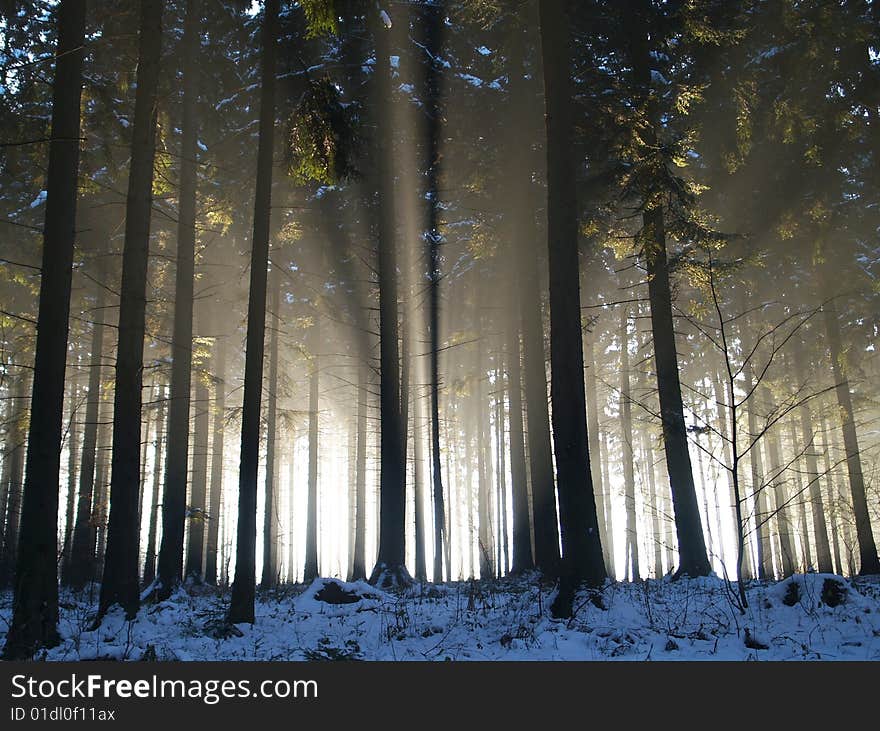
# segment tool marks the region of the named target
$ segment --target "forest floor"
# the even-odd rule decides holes
[[[61,644],[36,658],[53,661],[107,659],[126,660],[593,660],[880,660],[880,577],[847,579],[829,574],[805,574],[779,582],[751,583],[747,591],[749,607],[741,614],[728,584],[719,578],[607,583],[602,591],[578,594],[572,620],[554,620],[549,611],[555,591],[531,576],[499,580],[417,585],[403,591],[383,592],[362,582],[347,583],[332,579],[258,592],[255,624],[226,625],[224,619],[229,593],[208,587],[181,588],[167,601],[144,605],[132,623],[116,607],[96,630],[91,630],[97,591],[75,594],[61,592]],[[0,628],[11,620],[11,593],[0,594]]]

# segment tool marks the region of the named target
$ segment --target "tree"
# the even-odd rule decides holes
[[[254,623],[257,486],[260,433],[260,408],[262,385],[267,289],[267,270],[269,250],[275,109],[275,65],[278,30],[279,0],[266,0],[262,29],[261,82],[256,184],[249,286],[244,395],[242,413],[238,527],[236,542],[236,566],[231,601],[227,616],[229,623]]]
[[[187,0],[182,43],[182,89],[181,154],[177,236],[177,266],[175,282],[174,321],[171,350],[172,360],[168,422],[166,468],[162,506],[162,539],[158,557],[157,596],[159,600],[167,599],[182,579],[186,511],[192,372],[194,269],[195,265],[196,225],[197,150],[198,124],[196,113],[201,4],[200,0]]]
[[[384,587],[409,584],[411,580],[405,566],[405,464],[400,382],[399,336],[395,224],[393,200],[393,176],[390,166],[392,136],[388,112],[391,101],[391,90],[389,42],[383,20],[377,12],[370,12],[368,21],[375,47],[376,61],[374,74],[376,119],[377,128],[375,137],[376,225],[377,232],[380,327],[380,534],[377,561],[369,580],[372,584]]]
[[[137,84],[131,149],[132,153],[126,207],[125,239],[123,256],[112,445],[112,467],[107,545],[99,605],[100,615],[117,602],[131,618],[139,608],[138,498],[139,494],[143,359],[147,276],[157,113],[156,105],[160,63],[163,0],[141,0]]]
[[[549,266],[552,419],[560,509],[560,529],[562,545],[562,573],[560,590],[554,610],[560,616],[570,616],[573,590],[582,582],[598,587],[606,577],[590,468],[586,415],[579,279],[577,213],[575,194],[575,169],[570,153],[573,124],[571,105],[569,32],[565,5],[551,0],[540,0],[540,21],[545,93],[545,114],[547,145],[547,203]]]
[[[49,153],[37,337],[20,536],[17,554],[12,622],[7,633],[4,659],[23,659],[29,657],[40,647],[50,647],[58,643],[57,524],[65,371],[67,352],[72,271],[75,237],[80,138],[80,114],[86,11],[85,0],[62,0],[58,7],[58,35],[52,105],[52,136]]]

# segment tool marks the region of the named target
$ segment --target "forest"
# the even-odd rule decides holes
[[[880,356],[880,5],[870,0],[101,0],[1,0],[0,9],[0,610],[4,659],[757,659],[880,659]]]

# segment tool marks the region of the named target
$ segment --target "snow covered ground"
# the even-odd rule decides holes
[[[650,581],[638,584],[610,583],[598,595],[578,595],[574,619],[563,621],[550,618],[553,587],[540,587],[535,577],[412,587],[404,593],[386,593],[361,582],[349,583],[320,578],[309,586],[286,587],[259,593],[255,624],[229,627],[223,621],[229,595],[204,587],[178,591],[168,602],[144,605],[135,621],[127,622],[120,611],[111,612],[96,631],[89,631],[95,601],[63,592],[61,599],[61,645],[39,656],[48,660],[124,659],[195,660],[557,660],[880,660],[880,578],[845,579],[827,574],[796,575],[780,583],[752,584],[748,590],[749,608],[741,615],[725,582],[717,578],[675,581]],[[11,594],[0,596],[0,619],[5,624],[11,617]]]

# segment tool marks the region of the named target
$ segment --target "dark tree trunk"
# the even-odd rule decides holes
[[[430,392],[432,479],[434,526],[434,546],[433,577],[435,582],[443,581],[443,565],[444,545],[449,542],[445,532],[446,517],[442,477],[440,445],[439,396],[439,318],[441,273],[439,219],[439,199],[438,184],[440,173],[439,145],[440,137],[440,104],[442,75],[440,65],[441,37],[444,19],[441,5],[427,7],[426,44],[431,60],[427,65],[426,90],[428,111],[427,136],[428,146],[427,159],[428,217],[427,226],[429,289]],[[447,573],[451,578],[451,567],[447,566]]]
[[[52,111],[52,141],[50,145],[36,346],[25,481],[22,501],[21,530],[17,556],[12,621],[3,654],[6,659],[27,659],[38,647],[50,647],[58,643],[57,517],[65,374],[76,212],[84,32],[86,9],[83,0],[63,0],[58,7],[58,35]]]
[[[355,531],[354,554],[352,570],[352,580],[361,580],[366,578],[365,550],[365,540],[366,518],[365,512],[366,492],[367,418],[367,400],[368,396],[367,381],[367,366],[360,364],[358,370],[357,417],[357,426],[355,506]]]
[[[538,204],[531,183],[534,155],[522,149],[521,130],[516,130],[511,141],[519,149],[512,149],[509,156],[512,187],[510,204],[512,208],[516,293],[515,311],[519,317],[522,329],[522,372],[526,403],[528,455],[534,529],[534,558],[536,567],[549,579],[558,576],[560,559],[547,392],[546,362],[544,344],[535,209]],[[528,76],[524,61],[525,33],[520,29],[513,40],[510,61],[512,69],[510,91],[513,118],[541,122],[535,112],[540,99],[535,76]]]
[[[7,495],[4,513],[0,517],[0,523],[4,515],[6,520],[3,536],[2,553],[0,553],[0,588],[9,587],[13,580],[17,561],[22,511],[22,500],[25,476],[25,463],[28,405],[28,393],[31,380],[28,374],[22,374],[18,376],[14,392],[11,422],[7,436],[6,456],[8,460],[7,473]]]
[[[231,602],[227,618],[232,623],[254,623],[257,486],[259,460],[261,399],[265,336],[265,323],[271,204],[271,195],[275,114],[275,89],[276,47],[278,31],[279,0],[266,0],[262,31],[261,88],[256,183],[250,274],[240,463],[238,528],[236,542],[236,565]]]
[[[204,375],[199,373],[195,378],[194,401],[193,407],[194,415],[194,434],[191,494],[188,508],[189,526],[185,570],[184,574],[187,582],[202,583],[204,575],[205,524],[207,511],[206,500],[207,495],[210,399]]]
[[[101,615],[111,606],[118,603],[131,618],[139,609],[138,490],[141,429],[143,356],[148,258],[157,113],[157,93],[160,61],[163,0],[141,0],[141,11],[138,66],[123,256],[112,446],[112,472],[110,492],[110,508],[99,610]]]
[[[880,562],[872,530],[861,463],[861,456],[855,424],[853,407],[848,378],[844,368],[838,318],[835,310],[828,306],[824,310],[826,331],[839,412],[839,416],[851,491],[860,560],[860,575],[880,574]]]
[[[427,580],[425,515],[424,504],[424,447],[423,434],[424,408],[421,392],[413,387],[412,392],[413,418],[413,450],[414,468],[413,477],[414,499],[414,529],[415,551],[415,578],[422,583]]]
[[[112,448],[112,413],[108,413],[109,404],[105,402],[102,406],[101,412],[104,420],[99,426],[97,449],[95,479],[95,485],[91,509],[91,552],[93,559],[94,572],[89,580],[98,581],[102,578],[106,548],[109,506],[110,480],[110,463]]]
[[[319,448],[319,357],[316,349],[320,342],[320,324],[316,321],[311,337],[312,345],[309,380],[308,475],[306,542],[305,557],[304,580],[307,584],[319,576],[318,543],[318,470]]]
[[[226,357],[226,337],[221,335],[215,345],[214,362],[214,385],[215,397],[213,413],[213,422],[209,512],[207,518],[208,529],[205,564],[205,582],[212,585],[217,584],[218,576],[219,527],[222,496],[225,426],[225,402],[226,388],[225,379]]]
[[[96,460],[102,368],[104,355],[104,313],[106,294],[104,284],[99,282],[93,319],[87,399],[82,447],[76,515],[70,557],[62,572],[63,583],[75,589],[81,589],[94,578],[94,526],[90,523],[95,482]],[[99,281],[103,279],[104,269],[100,268],[97,273]]]
[[[261,584],[265,589],[276,585],[279,577],[278,555],[278,524],[279,518],[277,488],[278,484],[277,433],[278,368],[279,330],[281,325],[280,314],[280,291],[281,279],[280,272],[273,272],[273,285],[270,303],[270,311],[273,322],[270,339],[270,350],[267,427],[267,449],[265,483],[265,496],[263,538],[263,562]]]
[[[547,201],[550,292],[551,384],[552,418],[559,499],[562,550],[562,585],[553,611],[560,616],[570,616],[574,588],[582,582],[597,586],[604,582],[606,575],[591,475],[586,418],[579,276],[576,187],[574,159],[571,153],[573,134],[572,92],[569,75],[571,68],[569,26],[564,4],[553,0],[540,0],[540,23],[544,70],[548,197]]]
[[[392,133],[388,111],[392,100],[388,34],[375,11],[370,11],[370,24],[376,52],[376,62],[374,74],[377,130],[375,134],[376,198],[376,226],[377,232],[380,335],[380,525],[377,563],[370,576],[370,583],[381,586],[404,585],[411,581],[405,566],[405,461],[401,402],[397,286],[395,218],[393,199],[393,173],[391,169]]]
[[[675,575],[702,576],[711,572],[703,535],[689,451],[682,399],[672,311],[672,299],[663,204],[656,201],[663,198],[647,192],[641,237],[648,284],[657,379],[667,467],[670,482],[678,543],[679,565]],[[647,124],[639,131],[644,143],[649,149],[657,148],[655,126],[659,124],[659,114],[651,95],[652,73],[649,40],[650,23],[646,22],[643,32],[631,34],[631,54],[635,80],[646,99]],[[663,169],[653,171],[656,183],[666,174]],[[658,167],[663,164],[656,154]]]
[[[166,599],[180,582],[182,578],[187,488],[191,400],[194,286],[197,142],[196,109],[200,15],[200,0],[187,0],[182,43],[183,63],[182,132],[174,316],[167,449],[162,519],[162,537],[158,560],[158,599]]]
[[[524,445],[520,351],[520,336],[517,324],[510,324],[508,332],[508,350],[507,354],[509,409],[509,439],[511,466],[512,520],[512,572],[517,573],[534,568],[531,543],[527,482],[527,468]]]
[[[160,387],[155,390],[156,411],[156,438],[154,448],[154,455],[153,478],[151,508],[146,549],[146,555],[142,582],[145,587],[151,585],[156,576],[157,548],[158,522],[160,507],[161,482],[164,447],[166,401],[164,387]]]
[[[479,530],[478,535],[479,578],[486,579],[494,576],[494,558],[489,490],[488,470],[486,457],[488,413],[483,381],[485,375],[483,342],[482,337],[478,342],[477,362],[479,366],[476,399],[476,416],[477,420],[476,439],[478,483],[478,493],[477,497]]]
[[[632,404],[628,329],[629,319],[628,309],[624,307],[620,328],[621,361],[620,388],[621,447],[624,478],[624,488],[626,515],[626,576],[637,582],[640,578],[639,553],[639,540],[637,528],[633,437],[632,422]]]

